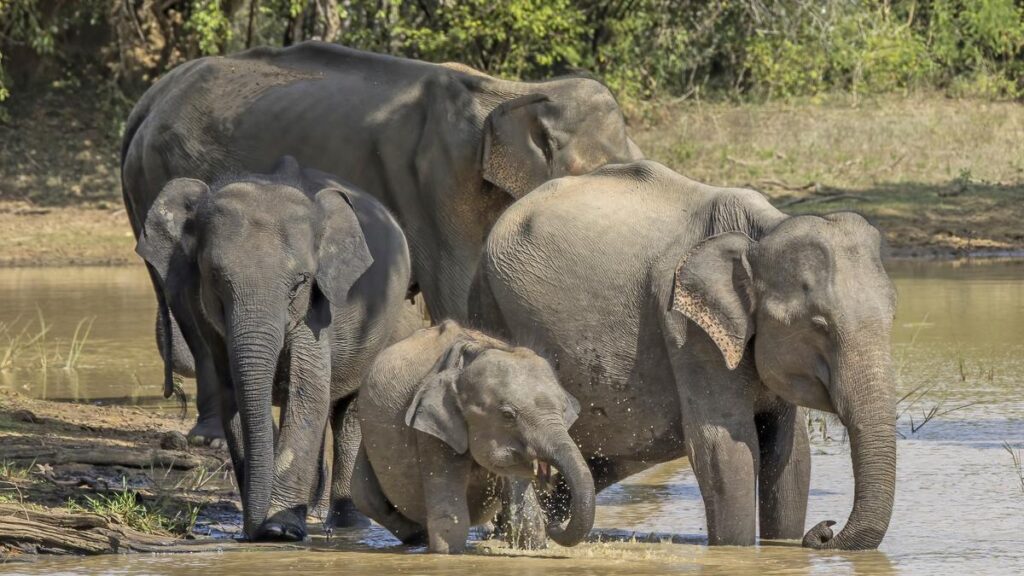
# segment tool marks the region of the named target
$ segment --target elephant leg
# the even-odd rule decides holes
[[[307,537],[306,520],[313,493],[319,480],[320,458],[330,402],[328,382],[323,379],[306,377],[299,372],[300,368],[293,361],[291,369],[292,380],[300,382],[300,386],[289,390],[288,398],[282,409],[281,423],[274,459],[274,480],[267,518],[258,531],[258,538],[279,540],[300,541]]]
[[[385,496],[374,471],[362,447],[359,448],[354,464],[351,485],[351,493],[352,501],[359,510],[388,530],[397,538],[405,544],[410,545],[421,545],[426,543],[426,528],[408,519],[397,510]]]
[[[239,493],[243,495],[245,488],[245,460],[241,421],[233,391],[229,390],[224,390],[221,403],[221,419],[225,422],[224,433],[225,438],[231,458]]]
[[[460,553],[465,549],[471,521],[467,492],[473,460],[467,455],[458,455],[443,441],[427,434],[419,434],[417,441],[417,453],[426,513],[429,551],[436,553]]]
[[[518,478],[506,477],[502,479],[501,500],[501,513],[497,523],[498,530],[511,547],[521,549],[542,549],[546,547],[546,522],[543,509],[531,480]]]
[[[335,402],[331,423],[333,438],[333,458],[331,488],[331,502],[330,523],[332,527],[363,528],[369,525],[369,521],[355,506],[352,499],[351,487],[353,470],[361,442],[361,431],[359,427],[357,402],[354,395]]]
[[[225,428],[223,424],[219,385],[215,382],[208,382],[203,379],[197,379],[197,409],[198,413],[197,422],[187,435],[192,443],[209,444],[217,439],[225,438]]]
[[[695,334],[692,342],[686,342],[690,352],[685,354],[681,349],[674,350],[672,361],[680,396],[685,442],[689,459],[698,482],[705,506],[709,545],[754,545],[756,540],[756,482],[759,463],[758,439],[754,419],[754,383],[756,378],[748,360],[731,372],[726,368],[718,351],[706,336]]]
[[[758,477],[759,515],[760,537],[766,539],[802,539],[808,502],[811,462],[809,444],[804,410],[796,406],[779,402],[779,407],[769,412],[758,414],[755,419],[760,450],[760,465]]]

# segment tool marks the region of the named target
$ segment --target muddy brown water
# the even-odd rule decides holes
[[[601,493],[595,530],[610,540],[654,534],[665,538],[665,543],[620,542],[591,543],[516,557],[482,542],[463,557],[435,557],[402,547],[379,527],[339,534],[329,543],[318,539],[311,549],[273,551],[46,559],[30,565],[0,566],[0,572],[47,574],[172,574],[300,571],[307,574],[541,574],[654,574],[677,573],[740,574],[927,574],[1024,573],[1024,488],[1008,448],[1024,455],[1024,261],[963,263],[898,261],[889,267],[900,294],[894,348],[901,394],[918,390],[901,404],[897,499],[890,530],[878,552],[834,553],[808,551],[789,543],[765,543],[753,548],[707,548],[704,513],[695,479],[685,460],[657,466]],[[44,340],[22,348],[9,369],[0,371],[0,384],[39,398],[76,402],[133,403],[171,412],[177,408],[161,398],[161,369],[153,338],[154,301],[142,268],[0,269],[0,321],[14,328],[0,334],[0,359],[11,336],[27,325],[26,338],[38,333],[39,313],[50,328]],[[851,464],[841,425],[828,418],[813,422],[813,467],[808,526],[828,518],[844,522],[854,497]],[[74,370],[64,370],[77,322],[91,316],[97,317]],[[935,406],[937,415],[922,426],[922,421]],[[40,368],[45,351],[48,369]]]

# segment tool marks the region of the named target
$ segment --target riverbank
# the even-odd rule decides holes
[[[1024,252],[1024,104],[952,99],[928,94],[863,100],[835,99],[824,102],[742,104],[687,102],[656,102],[628,108],[632,135],[647,155],[692,178],[717,185],[752,187],[765,193],[776,206],[789,213],[812,213],[855,209],[882,229],[892,255],[903,257],[965,257]],[[44,97],[35,105],[13,102],[11,123],[0,126],[0,219],[0,266],[114,265],[138,263],[131,230],[120,200],[117,133],[107,111],[84,104],[69,106],[57,97]]]
[[[237,533],[240,508],[227,451],[204,446],[189,446],[184,434],[191,422],[134,407],[64,403],[35,400],[7,390],[0,390],[0,436],[4,437],[0,473],[0,562],[38,553],[68,553],[85,554],[205,549],[203,539]]]

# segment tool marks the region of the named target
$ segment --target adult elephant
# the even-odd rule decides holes
[[[880,262],[880,234],[862,218],[851,213],[789,217],[776,209],[758,192],[701,185],[651,161],[605,167],[587,176],[557,179],[535,190],[504,213],[489,235],[472,301],[480,324],[515,343],[526,343],[554,359],[561,384],[584,406],[571,432],[591,465],[598,490],[658,462],[689,456],[705,503],[710,544],[753,545],[759,519],[761,538],[799,538],[803,532],[808,492],[810,457],[805,423],[799,406],[837,413],[849,431],[856,486],[854,508],[843,530],[834,537],[826,522],[813,528],[803,543],[813,547],[858,549],[877,548],[887,529],[893,504],[896,461],[894,383],[889,346],[896,293]]]
[[[597,81],[583,78],[566,78],[534,83],[502,81],[460,65],[439,65],[363,52],[325,43],[311,42],[283,49],[255,49],[227,57],[210,57],[188,62],[168,73],[141,98],[127,121],[122,152],[123,197],[136,237],[157,194],[168,181],[181,175],[210,181],[230,172],[267,172],[280,156],[293,155],[301,165],[335,174],[381,200],[395,215],[409,239],[414,283],[422,292],[433,318],[465,320],[466,298],[486,233],[499,214],[515,200],[548,179],[589,172],[604,164],[639,158],[641,153],[627,137],[624,119],[611,93]],[[216,437],[220,432],[214,391],[199,389],[200,420],[191,434]],[[169,352],[179,373],[188,374],[191,367],[183,346],[176,345]],[[180,334],[172,322],[173,342],[180,343]]]

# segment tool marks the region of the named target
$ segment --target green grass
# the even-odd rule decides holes
[[[190,532],[194,526],[200,510],[199,506],[190,504],[183,507],[174,507],[166,502],[159,502],[155,505],[147,505],[137,491],[127,489],[126,481],[121,491],[93,496],[84,496],[79,500],[69,500],[67,504],[68,511],[74,513],[90,513],[100,515],[140,532],[183,534]]]
[[[0,460],[0,481],[24,481],[29,479],[31,467],[24,467],[6,459]]]

